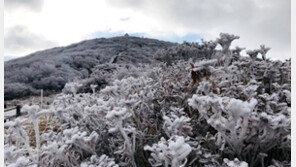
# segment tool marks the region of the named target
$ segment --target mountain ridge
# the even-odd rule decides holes
[[[131,63],[135,64],[140,63],[150,63],[155,52],[160,49],[165,49],[174,45],[176,45],[176,43],[167,42],[154,39],[129,36],[117,36],[119,37],[105,38],[97,38],[74,43],[67,46],[53,48],[35,52],[23,57],[11,60],[5,62],[5,100],[36,94],[36,90],[41,89],[55,91],[60,91],[65,84],[66,83],[76,78],[87,78],[90,74],[93,67],[98,64],[108,63],[115,60],[113,63]]]

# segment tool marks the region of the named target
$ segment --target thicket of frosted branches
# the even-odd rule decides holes
[[[100,65],[95,68],[92,77],[105,79],[106,87],[98,91],[97,85],[87,85],[85,81],[68,83],[61,94],[57,95],[48,109],[42,109],[36,105],[22,107],[28,112],[28,117],[24,117],[5,123],[5,164],[10,167],[15,166],[86,166],[112,167],[123,166],[163,166],[167,167],[194,166],[250,167],[263,166],[275,167],[290,166],[291,140],[290,116],[291,112],[291,61],[270,61],[265,54],[268,50],[262,45],[260,49],[246,52],[251,57],[244,57],[240,55],[241,48],[230,49],[231,42],[240,37],[223,33],[216,41],[204,42],[202,44],[186,43],[156,53],[154,64],[149,65],[135,66],[122,64],[110,64]],[[215,49],[216,45],[221,45],[222,50]],[[85,93],[87,86],[91,93]]]

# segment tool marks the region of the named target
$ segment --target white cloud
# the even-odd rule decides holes
[[[184,36],[188,34],[198,34],[207,39],[215,39],[220,32],[227,32],[242,36],[239,40],[233,43],[251,49],[257,48],[261,44],[265,44],[273,48],[269,55],[275,58],[283,59],[290,56],[290,0],[284,0],[222,0],[217,1],[209,0],[149,0],[103,0],[99,1],[95,0],[44,0],[43,7],[39,13],[26,12],[18,10],[17,11],[5,10],[5,37],[7,31],[17,25],[24,25],[32,32],[43,35],[46,40],[54,41],[59,45],[65,45],[85,39],[91,34],[100,31],[138,33],[147,34],[148,37],[159,38],[170,36]]]
[[[12,11],[24,9],[36,11],[41,11],[43,3],[43,0],[4,0],[5,8],[7,10],[12,10]]]
[[[17,26],[10,28],[8,32],[6,34],[4,39],[5,43],[4,42],[5,51],[5,55],[12,55],[19,54],[24,56],[24,55],[28,54],[33,51],[47,48],[52,47],[56,45],[54,42],[46,40],[42,35],[35,34],[31,32],[28,28],[21,25],[17,25]]]

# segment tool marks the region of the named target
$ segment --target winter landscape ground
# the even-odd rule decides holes
[[[117,167],[121,166],[142,167],[150,166],[181,167],[282,167],[291,166],[291,60],[281,61],[271,61],[267,53],[270,48],[259,44],[257,49],[246,51],[247,55],[242,56],[241,52],[244,48],[231,46],[232,40],[239,40],[239,36],[222,33],[216,40],[199,43],[188,43],[178,44],[150,39],[125,36],[106,39],[95,39],[63,47],[38,52],[22,58],[5,62],[5,100],[11,100],[36,95],[41,88],[48,94],[57,93],[46,108],[38,103],[26,104],[21,109],[29,114],[5,122],[5,165],[11,167],[35,166],[64,167],[80,166],[85,167]]]

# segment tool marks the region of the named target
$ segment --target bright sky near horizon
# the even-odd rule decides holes
[[[258,48],[260,44],[265,44],[273,49],[267,55],[273,59],[285,60],[284,59],[290,58],[291,42],[291,4],[290,0],[220,0],[218,1],[210,0],[100,0],[5,0],[4,21],[4,55],[6,59],[14,57],[20,57],[36,51],[53,47],[66,45],[87,39],[120,35],[127,33],[134,35],[176,42],[189,41],[200,41],[201,37],[207,40],[213,40],[217,38],[220,32],[226,32],[241,36],[241,38],[233,43],[233,47],[237,45],[250,49],[254,49]]]

